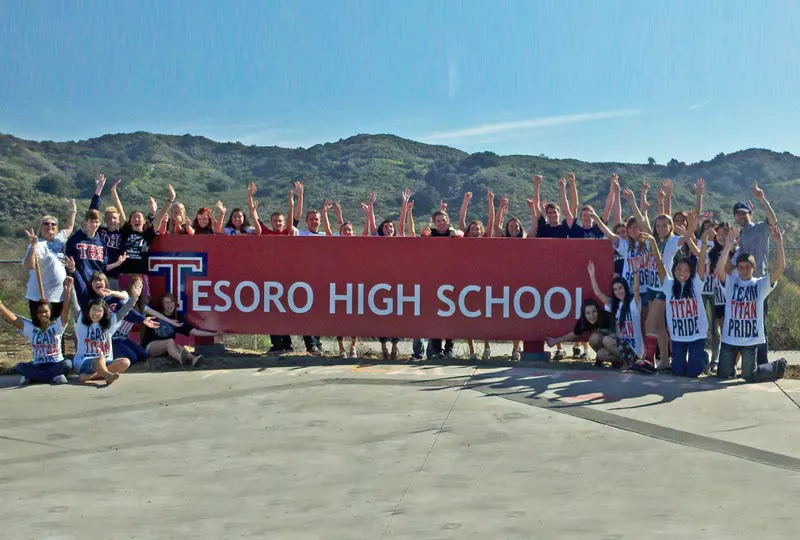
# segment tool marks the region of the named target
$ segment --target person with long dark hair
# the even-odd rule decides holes
[[[549,337],[545,340],[549,347],[555,347],[558,343],[569,342],[588,342],[596,355],[595,366],[600,367],[606,362],[610,362],[614,368],[622,367],[622,362],[613,355],[612,351],[606,349],[604,343],[607,338],[611,339],[615,329],[614,318],[593,298],[584,300],[581,310],[581,315],[572,332],[557,338]]]
[[[32,352],[32,362],[19,362],[15,367],[17,371],[21,376],[20,386],[35,383],[65,384],[67,380],[66,376],[72,368],[72,362],[63,356],[62,343],[62,337],[69,322],[71,298],[71,293],[73,282],[71,276],[64,279],[63,288],[65,295],[62,312],[58,317],[53,317],[53,311],[49,302],[42,301],[38,304],[35,319],[29,320],[17,315],[4,306],[0,300],[0,314],[24,336],[29,340]]]

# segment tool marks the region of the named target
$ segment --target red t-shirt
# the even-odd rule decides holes
[[[260,225],[262,235],[290,235],[290,229],[285,229],[281,231],[274,231],[270,229],[265,225],[263,223],[259,223]]]

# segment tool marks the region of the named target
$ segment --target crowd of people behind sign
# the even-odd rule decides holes
[[[740,359],[742,377],[749,382],[771,381],[783,377],[786,360],[767,361],[767,298],[784,271],[785,260],[782,237],[774,211],[756,183],[752,193],[766,214],[766,221],[754,222],[752,202],[737,202],[732,208],[733,225],[702,210],[705,181],[695,182],[696,207],[688,212],[672,209],[672,181],[666,180],[658,190],[655,217],[650,221],[649,184],[643,180],[638,203],[633,190],[621,188],[617,174],[612,175],[602,217],[589,204],[580,205],[576,176],[571,173],[557,182],[561,204],[544,200],[540,193],[542,176],[534,176],[532,197],[526,200],[533,226],[527,232],[520,219],[510,214],[508,197],[487,193],[487,221],[466,221],[473,193],[465,193],[456,226],[452,224],[444,202],[421,229],[421,237],[606,239],[612,243],[615,271],[612,283],[598,283],[593,261],[587,267],[595,298],[587,299],[572,333],[546,339],[557,360],[566,356],[562,343],[573,343],[573,356],[587,358],[592,348],[596,365],[648,373],[667,370],[678,376],[698,377],[703,372],[733,378]],[[214,207],[199,208],[191,220],[170,184],[164,205],[151,196],[148,213],[136,209],[127,215],[118,194],[119,179],[110,187],[111,205],[101,210],[106,179],[101,173],[80,229],[73,231],[77,209],[73,199],[67,225],[59,230],[57,217],[47,215],[40,219],[39,230],[25,231],[29,244],[21,264],[30,272],[27,288],[30,320],[9,310],[0,302],[0,313],[30,341],[33,359],[16,365],[23,385],[32,382],[63,384],[73,370],[80,382],[99,380],[111,384],[133,363],[165,355],[184,365],[195,365],[202,357],[176,343],[177,335],[214,337],[215,333],[192,327],[176,310],[176,298],[168,293],[149,306],[148,254],[157,234],[191,234],[319,236],[355,236],[355,224],[344,219],[341,205],[330,200],[304,215],[304,187],[298,180],[288,192],[288,213],[273,212],[267,224],[261,221],[254,182],[247,187],[247,208],[236,207],[229,213],[220,200]],[[388,218],[377,224],[374,192],[361,205],[363,215],[362,237],[416,237],[412,191],[405,189],[397,223]],[[452,358],[453,340],[414,338],[412,360]],[[71,361],[63,355],[63,334],[72,319],[77,352]],[[399,360],[398,338],[380,338],[383,360]],[[270,354],[293,352],[291,336],[271,336]],[[356,338],[336,338],[341,358],[356,357]],[[319,336],[302,337],[307,354],[322,355]],[[770,236],[776,244],[776,260],[771,268],[768,262]],[[521,360],[522,342],[513,341],[512,360]],[[479,359],[473,339],[467,341],[471,361]],[[482,360],[491,359],[491,344],[483,342]],[[622,218],[622,199],[632,209],[631,217]],[[329,212],[337,218],[332,230]],[[138,340],[130,334],[138,327]]]

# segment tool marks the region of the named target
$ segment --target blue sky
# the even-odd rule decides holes
[[[363,133],[387,133],[471,151],[491,150],[500,154],[539,154],[596,161],[644,162],[651,155],[661,164],[673,157],[689,162],[754,146],[800,154],[800,61],[795,32],[800,22],[800,3],[789,1],[760,2],[550,1],[300,1],[93,1],[4,0],[0,7],[0,132],[37,140],[73,140],[138,130],[179,134],[188,133],[258,145],[307,146]]]

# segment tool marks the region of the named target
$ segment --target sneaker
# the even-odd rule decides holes
[[[58,385],[67,384],[68,381],[65,375],[62,374],[55,377],[51,381],[53,385]]]
[[[307,354],[314,356],[322,356],[322,351],[317,347],[315,346],[307,350]]]
[[[566,358],[566,354],[564,350],[560,349],[559,348],[554,355],[553,359],[557,361]]]
[[[30,381],[27,377],[23,376],[22,375],[19,381],[19,386],[25,386],[29,384],[30,384]]]
[[[292,353],[294,352],[294,348],[291,346],[288,347],[281,352],[288,353]]]
[[[513,361],[521,361],[521,352],[518,350],[514,350],[513,352],[512,350],[512,355],[511,357]]]
[[[776,378],[779,379],[783,378],[788,361],[784,358],[781,358],[773,362],[775,368],[776,374]]]
[[[284,352],[284,349],[280,348],[281,347],[272,346],[267,352],[267,354],[280,354]]]
[[[478,356],[477,353],[473,353],[469,356],[469,360],[472,362],[474,362],[478,360]]]
[[[452,360],[454,357],[453,352],[449,350],[444,352],[444,358],[448,360]]]
[[[641,359],[636,361],[635,361],[631,367],[632,370],[638,371],[645,374],[652,374],[657,373],[653,365],[649,360],[645,359]]]
[[[576,346],[575,345],[572,349],[572,355],[574,359],[577,359],[581,357],[581,353],[582,351],[580,347]]]
[[[491,351],[490,347],[485,347],[481,358],[484,362],[490,360],[491,356]]]
[[[423,360],[423,356],[422,355],[412,354],[412,355],[410,358],[411,361],[419,361]]]

